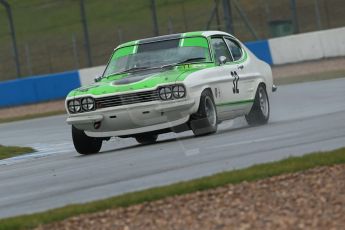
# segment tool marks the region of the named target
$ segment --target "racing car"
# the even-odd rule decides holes
[[[271,67],[256,57],[244,44],[231,34],[219,31],[201,31],[161,36],[132,41],[122,44],[115,48],[102,75],[96,78],[93,84],[81,87],[70,92],[67,96],[65,104],[68,115],[67,121],[72,127],[72,136],[75,149],[81,154],[93,154],[99,152],[102,146],[102,142],[108,140],[112,137],[134,138],[141,144],[150,144],[157,141],[158,135],[169,132],[183,132],[191,129],[195,136],[200,136],[215,133],[218,126],[222,121],[244,116],[249,125],[262,125],[268,122],[270,114],[270,106],[269,99],[271,94],[276,88],[273,84]]]

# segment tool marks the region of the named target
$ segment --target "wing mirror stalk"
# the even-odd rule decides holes
[[[95,83],[100,82],[102,78],[102,75],[99,75],[95,77],[94,80]]]

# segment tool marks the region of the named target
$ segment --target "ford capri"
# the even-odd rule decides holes
[[[271,67],[256,57],[247,47],[231,34],[219,31],[203,31],[169,35],[150,38],[128,42],[118,46],[114,51],[102,75],[95,79],[95,83],[71,91],[66,98],[65,104],[68,115],[67,121],[72,127],[72,136],[75,149],[81,154],[91,154],[99,152],[103,142],[113,137],[134,138],[141,144],[149,144],[157,141],[158,135],[169,132],[183,132],[191,129],[195,136],[200,136],[215,133],[218,126],[222,121],[244,116],[249,125],[262,125],[268,122],[270,114],[270,106],[269,99],[272,92],[276,89],[273,84]]]

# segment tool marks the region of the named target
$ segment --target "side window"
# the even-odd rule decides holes
[[[217,63],[219,62],[219,57],[224,56],[227,58],[227,62],[231,61],[233,60],[230,53],[228,48],[223,39],[221,38],[212,38],[211,40],[211,44],[214,52],[216,64]]]
[[[225,40],[227,44],[231,51],[232,55],[234,59],[234,61],[240,60],[242,57],[242,49],[240,45],[236,42],[230,39],[226,38],[225,39]]]

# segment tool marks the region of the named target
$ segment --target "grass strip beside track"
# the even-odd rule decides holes
[[[62,110],[60,111],[53,111],[41,113],[37,112],[39,113],[30,114],[21,116],[16,116],[5,118],[0,118],[0,123],[5,123],[19,121],[23,120],[27,120],[31,119],[40,118],[52,116],[66,114],[66,111]]]
[[[29,147],[24,147],[8,146],[4,146],[0,145],[0,160],[4,159],[21,155],[28,153],[31,153],[35,151],[35,150]]]
[[[344,78],[345,76],[345,71],[328,71],[330,72],[319,73],[302,75],[290,76],[286,77],[282,77],[274,78],[274,83],[278,85],[284,85],[300,83],[317,81],[326,80],[330,80],[340,78]]]
[[[262,179],[287,173],[293,173],[321,166],[326,166],[345,163],[345,147],[334,151],[310,154],[299,157],[292,157],[276,162],[255,165],[248,168],[220,173],[215,175],[193,180],[191,181],[178,183],[166,186],[149,189],[137,192],[130,193],[98,201],[83,204],[71,205],[36,214],[19,216],[0,220],[0,230],[5,229],[11,229],[13,230],[34,228],[39,225],[50,223],[85,213],[91,213],[119,207],[124,207],[165,198],[171,196],[181,195],[214,188],[228,184],[235,184],[247,181],[253,181]]]

